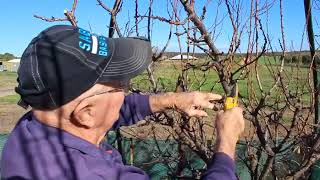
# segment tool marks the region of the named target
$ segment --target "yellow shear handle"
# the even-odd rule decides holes
[[[231,92],[226,98],[224,105],[224,110],[232,109],[233,108],[238,106],[238,85],[235,83],[231,90]]]
[[[224,105],[224,110],[232,109],[233,107],[237,107],[238,105],[238,98],[236,97],[226,97],[226,99]]]

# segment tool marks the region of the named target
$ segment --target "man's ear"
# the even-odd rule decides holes
[[[92,108],[91,104],[85,101],[82,102],[76,106],[75,110],[73,111],[73,115],[72,120],[74,124],[86,127],[87,128],[91,128],[95,125],[94,116],[94,112]]]

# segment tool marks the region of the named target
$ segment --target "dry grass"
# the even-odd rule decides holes
[[[7,103],[0,103],[0,134],[6,134],[10,132],[14,127],[17,122],[22,115],[27,112],[27,111],[15,104]]]

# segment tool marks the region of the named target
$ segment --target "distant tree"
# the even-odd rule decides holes
[[[285,63],[292,63],[292,58],[294,57],[289,56],[285,56],[284,59]]]
[[[5,54],[0,54],[0,60],[3,61],[8,61],[12,59],[15,59],[16,58],[13,54],[9,53],[3,53]]]
[[[309,64],[311,62],[310,58],[311,57],[307,55],[303,55],[302,58],[302,63],[305,64]]]
[[[291,61],[291,63],[297,63],[298,61],[298,57],[296,56],[292,56]]]

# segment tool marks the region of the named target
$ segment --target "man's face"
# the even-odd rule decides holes
[[[118,120],[119,116],[120,109],[123,103],[125,95],[125,87],[123,83],[117,82],[112,83],[104,84],[96,84],[90,89],[82,95],[80,96],[80,100],[74,111],[75,114],[73,115],[77,120],[78,122],[83,123],[88,123],[83,125],[85,125],[93,129],[107,130],[111,128],[116,120]]]

